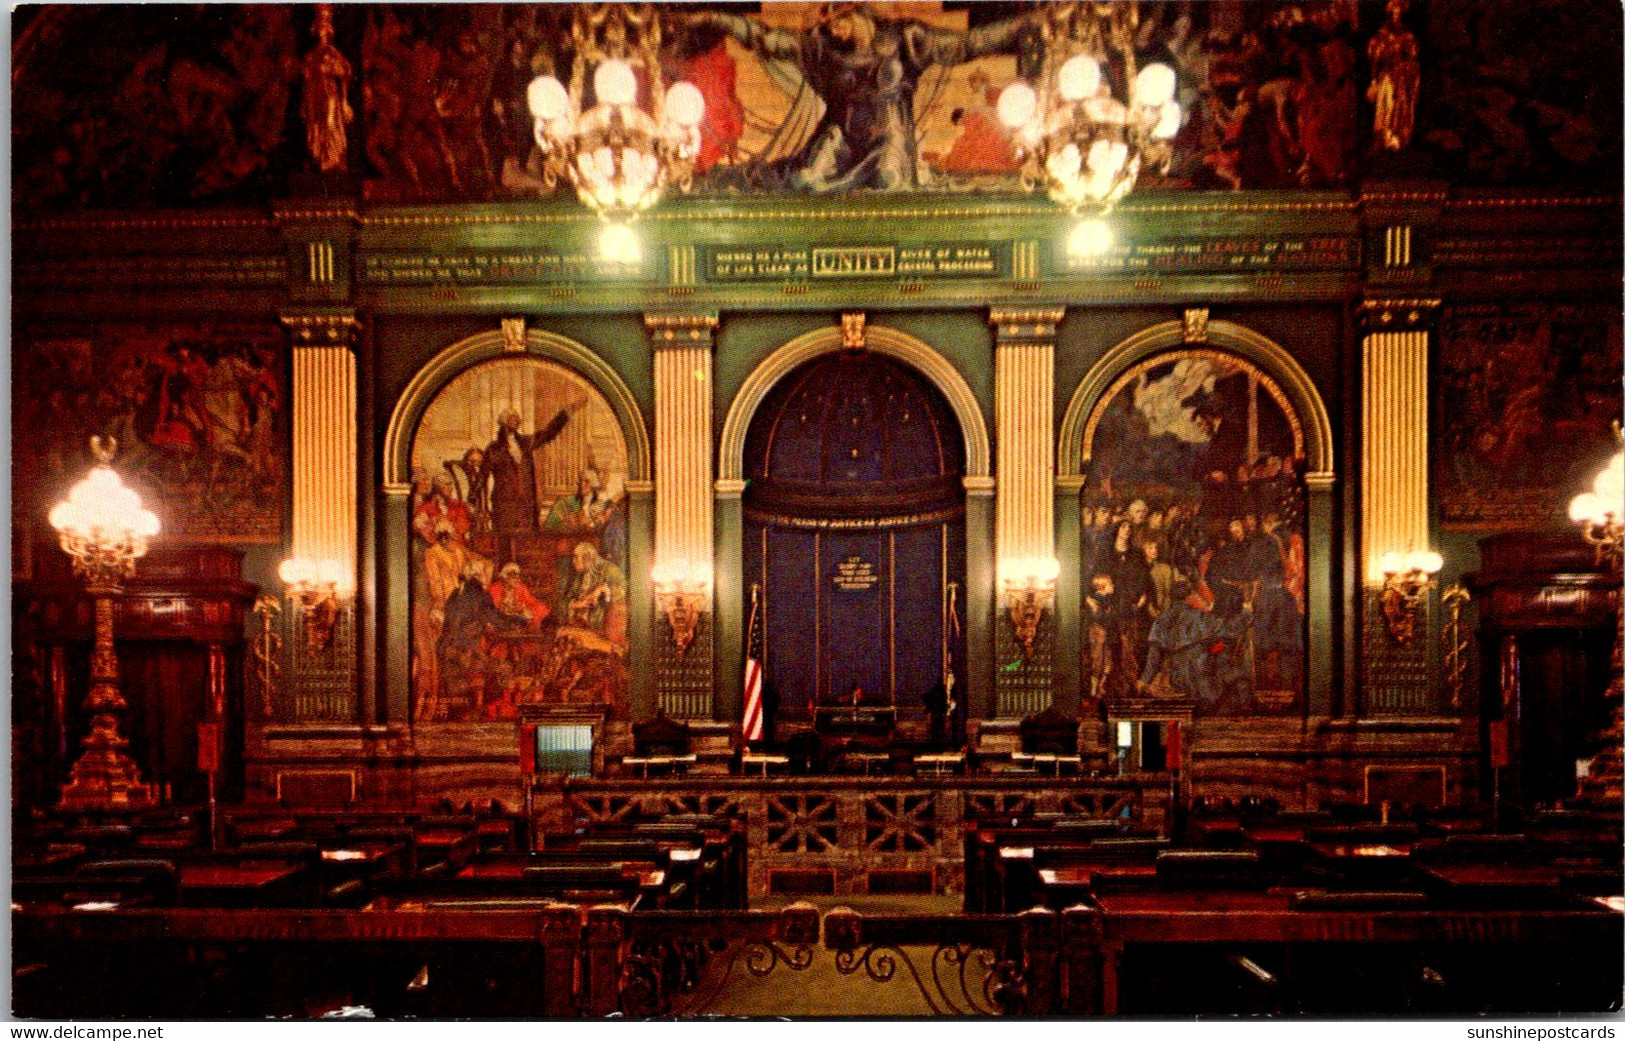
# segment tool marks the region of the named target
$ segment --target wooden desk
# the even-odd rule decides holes
[[[678,775],[686,774],[687,767],[697,762],[697,753],[678,756],[625,756],[620,760],[624,766],[638,768],[641,777],[648,778],[650,768],[665,770]]]
[[[64,871],[87,856],[87,850],[85,846],[75,843],[52,843],[42,849],[31,849],[18,852],[13,856],[12,865],[14,873],[33,871]]]
[[[1051,753],[1027,753],[1018,751],[1011,754],[1012,761],[1018,765],[1030,765],[1042,773],[1044,767],[1048,765],[1051,775],[1059,776],[1062,765],[1070,765],[1075,773],[1081,766],[1081,757],[1076,755],[1062,755]]]
[[[1527,865],[1487,864],[1437,864],[1423,867],[1420,873],[1458,892],[1482,894],[1510,891],[1543,893],[1555,896],[1560,892],[1564,868],[1549,864]]]
[[[930,768],[932,773],[937,774],[962,772],[965,764],[965,753],[961,751],[949,753],[934,753],[919,755],[914,758],[916,766]]]
[[[400,871],[405,867],[406,849],[404,843],[391,843],[379,841],[350,842],[339,848],[322,849],[321,856],[324,869],[331,874],[342,879],[370,877],[379,873]]]
[[[473,829],[434,828],[415,833],[415,842],[419,852],[418,858],[420,867],[436,853],[443,855],[447,863],[453,870],[470,861],[478,846],[478,831]]]
[[[294,884],[304,872],[304,868],[296,864],[247,861],[235,864],[210,863],[184,864],[179,867],[180,898],[183,905],[205,907],[238,907],[267,906],[290,899],[297,892]]]
[[[741,766],[742,772],[748,772],[753,767],[759,766],[761,770],[761,776],[765,778],[768,774],[770,767],[787,767],[790,757],[782,755],[754,754],[747,753],[741,756]]]

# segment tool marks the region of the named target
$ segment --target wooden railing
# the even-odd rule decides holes
[[[1141,831],[1166,832],[1168,796],[1165,784],[1125,778],[943,776],[930,778],[822,776],[781,778],[699,777],[644,781],[578,780],[538,786],[535,793],[536,833],[558,832],[671,814],[717,814],[743,818],[750,855],[747,891],[753,896],[780,893],[863,894],[887,885],[894,891],[957,893],[964,888],[964,831],[976,822],[1046,813],[1114,821]]]

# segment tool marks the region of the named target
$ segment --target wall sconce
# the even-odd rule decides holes
[[[332,646],[341,598],[349,594],[349,573],[339,561],[329,559],[318,562],[302,558],[289,558],[279,566],[279,575],[288,587],[288,596],[302,609],[304,624],[304,638],[307,652],[314,654],[327,651]]]
[[[709,605],[712,583],[710,568],[687,561],[673,561],[656,564],[651,574],[657,604],[671,627],[673,641],[679,656],[684,655],[693,641],[700,618]]]
[[[1625,452],[1615,455],[1595,479],[1592,491],[1580,494],[1571,501],[1569,509],[1570,519],[1581,526],[1584,538],[1594,549],[1596,564],[1608,571],[1620,571],[1625,550],[1622,546],[1622,537],[1625,533],[1625,468]]]
[[[1438,553],[1429,551],[1404,554],[1392,552],[1383,555],[1380,564],[1384,577],[1380,603],[1385,625],[1390,636],[1398,646],[1410,648],[1415,640],[1416,614],[1427,591],[1435,585],[1433,576],[1441,570],[1443,561]]]
[[[1055,586],[1060,570],[1059,562],[1054,557],[1036,558],[1012,558],[1001,562],[998,569],[998,579],[1006,600],[1007,609],[1017,640],[1026,655],[1031,656],[1040,621],[1054,603]]]

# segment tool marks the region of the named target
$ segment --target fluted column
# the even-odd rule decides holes
[[[1361,306],[1365,325],[1362,374],[1361,571],[1365,594],[1362,633],[1364,671],[1359,709],[1361,715],[1423,712],[1429,708],[1430,594],[1424,598],[1417,619],[1418,638],[1407,648],[1393,638],[1384,623],[1380,602],[1384,578],[1381,562],[1385,554],[1429,550],[1428,469],[1428,326],[1438,301],[1372,300]]]
[[[995,573],[1054,559],[1054,345],[1057,326],[1065,314],[1061,308],[993,309],[989,318],[995,334],[995,422],[996,430]],[[1008,615],[1005,590],[998,590],[999,609],[1004,616],[996,627],[997,715],[1018,717],[1047,707],[1051,702],[1055,630],[1052,582],[1043,618],[1029,638],[1018,631]]]
[[[305,560],[337,562],[342,576],[338,584],[343,593],[331,645],[323,651],[312,650],[301,637],[288,640],[293,666],[289,673],[293,718],[353,721],[356,717],[355,592],[357,585],[357,369],[353,346],[358,325],[352,311],[337,308],[315,313],[285,314],[281,317],[292,343],[292,530],[288,556]],[[299,634],[299,607],[285,613]]]
[[[654,356],[655,446],[654,485],[654,566],[714,582],[713,451],[712,358],[717,314],[645,314]],[[659,706],[672,717],[703,719],[712,717],[713,613],[708,602],[685,647],[677,637],[679,626],[662,617],[656,617],[656,693]],[[649,575],[635,575],[632,581],[649,581]]]

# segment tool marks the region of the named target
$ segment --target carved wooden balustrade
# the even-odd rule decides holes
[[[886,891],[957,893],[964,888],[964,833],[970,824],[1049,813],[1114,821],[1145,831],[1165,832],[1168,809],[1167,780],[1158,775],[1143,778],[953,777],[929,778],[820,776],[780,778],[678,778],[646,781],[576,780],[537,785],[534,798],[537,834],[556,833],[678,814],[739,816],[745,819],[749,864],[747,891],[754,897],[776,892],[839,895]]]

